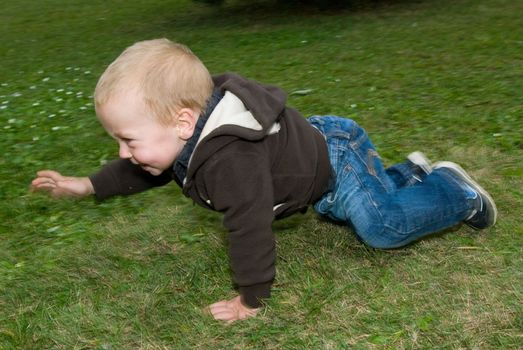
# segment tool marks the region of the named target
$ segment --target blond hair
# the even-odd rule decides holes
[[[204,110],[207,99],[211,96],[213,85],[211,77],[207,69],[199,59],[189,48],[181,44],[173,42],[167,39],[156,39],[138,42],[129,47],[114,61],[107,68],[100,78],[96,86],[94,95],[95,105],[98,107],[106,103],[113,96],[133,88],[142,98],[154,117],[163,123],[169,123],[178,109],[185,108]]]

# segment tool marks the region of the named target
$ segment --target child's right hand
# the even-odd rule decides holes
[[[81,198],[95,193],[92,183],[88,177],[66,177],[55,171],[51,170],[44,170],[37,172],[37,177],[31,182],[31,189],[35,191],[47,191],[54,197],[60,197]]]

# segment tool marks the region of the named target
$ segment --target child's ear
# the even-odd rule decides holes
[[[191,138],[194,132],[195,127],[199,116],[198,112],[192,109],[188,108],[183,108],[177,112],[177,116],[175,120],[175,127],[178,131],[178,135],[181,139],[185,141]]]

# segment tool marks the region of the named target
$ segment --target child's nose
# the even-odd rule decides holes
[[[129,150],[127,146],[125,145],[120,144],[119,149],[119,157],[123,159],[128,159],[132,158],[132,155]]]

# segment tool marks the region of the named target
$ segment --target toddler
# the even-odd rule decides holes
[[[319,214],[350,226],[360,240],[372,247],[384,249],[401,247],[425,236],[462,222],[476,229],[485,229],[495,224],[497,212],[493,199],[460,166],[450,162],[440,162],[433,165],[419,152],[412,153],[406,161],[386,169],[364,130],[352,120],[333,116],[316,116],[306,119],[286,104],[286,94],[277,87],[264,85],[232,73],[212,77],[199,59],[185,46],[163,39],[137,42],[128,48],[108,67],[99,80],[94,93],[96,113],[105,130],[119,143],[119,159],[110,162],[89,177],[66,177],[53,170],[41,170],[31,184],[34,189],[47,191],[56,196],[95,196],[101,200],[112,196],[133,194],[174,181],[182,188],[185,195],[203,207],[224,213],[223,222],[229,233],[229,255],[234,282],[238,288],[238,296],[210,305],[213,318],[229,322],[254,316],[269,296],[275,276],[275,241],[271,227],[273,220],[306,210],[311,204]]]

